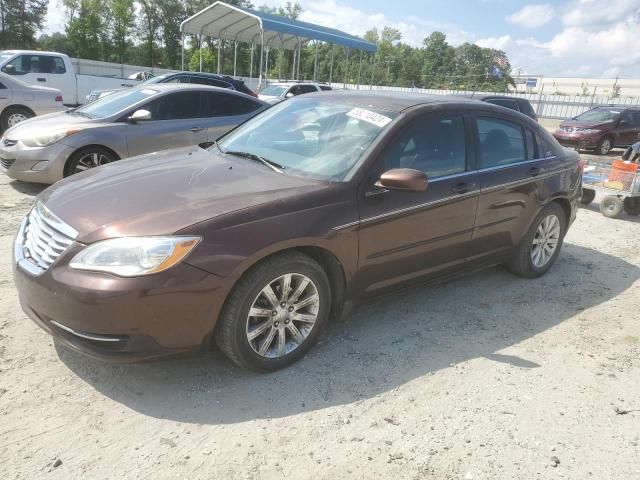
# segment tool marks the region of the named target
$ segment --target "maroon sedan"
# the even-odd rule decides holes
[[[581,188],[581,167],[577,153],[563,149],[546,131],[524,115],[482,102],[443,97],[336,92],[301,96],[279,104],[231,132],[207,150],[194,147],[148,155],[94,169],[62,181],[42,193],[20,227],[14,247],[15,281],[23,308],[33,320],[67,346],[97,358],[137,360],[209,347],[213,339],[236,364],[259,371],[276,370],[300,358],[313,345],[329,318],[346,314],[353,304],[385,290],[505,263],[516,274],[532,278],[546,273],[558,256],[566,231],[574,219]]]

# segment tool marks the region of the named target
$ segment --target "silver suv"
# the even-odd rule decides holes
[[[331,86],[327,84],[304,82],[275,82],[269,84],[260,91],[258,95],[259,99],[271,104],[275,104],[291,97],[319,91],[332,90]]]

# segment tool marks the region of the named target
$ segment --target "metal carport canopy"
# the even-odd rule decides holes
[[[313,40],[329,43],[373,53],[377,51],[376,45],[338,30],[257,11],[241,7],[234,6],[218,1],[185,20],[181,24],[181,32],[190,34],[206,36],[251,44],[264,42],[265,46],[294,50],[302,42]]]

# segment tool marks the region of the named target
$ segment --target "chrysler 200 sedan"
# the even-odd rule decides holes
[[[226,89],[201,85],[175,84],[158,84],[123,90],[76,109],[28,120],[8,130],[0,141],[0,171],[17,180],[49,184],[76,173],[124,158],[172,148],[204,144],[215,141],[218,137],[267,107],[266,103],[244,94]]]
[[[329,318],[346,314],[355,303],[384,290],[505,263],[515,274],[531,278],[544,274],[556,260],[580,199],[582,166],[577,153],[561,148],[554,138],[527,116],[482,102],[430,96],[337,92],[300,96],[265,111],[228,134],[207,150],[196,147],[175,149],[101,167],[64,180],[42,193],[21,225],[15,243],[14,277],[23,309],[39,325],[69,347],[95,357],[128,360],[138,360],[207,347],[214,341],[238,365],[258,371],[272,371],[296,361],[313,345]]]

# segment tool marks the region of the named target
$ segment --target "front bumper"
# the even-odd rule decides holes
[[[596,149],[602,137],[596,136],[590,136],[571,134],[562,134],[554,133],[553,135],[556,140],[563,146],[567,147],[583,149]]]
[[[10,177],[21,181],[38,183],[51,184],[63,178],[66,161],[75,149],[61,142],[46,147],[34,148],[27,147],[18,141],[11,145],[0,144],[0,172],[4,173]],[[34,167],[40,169],[34,171]],[[40,162],[47,162],[46,164]]]
[[[13,272],[23,311],[46,331],[68,347],[92,357],[114,361],[138,361],[198,350],[209,345],[216,320],[229,288],[230,279],[219,277],[184,263],[157,274],[134,278],[124,278],[102,273],[75,270],[68,267],[68,262],[84,246],[76,242],[57,259],[49,269],[35,275],[24,263],[30,261],[21,256],[21,245],[17,242],[14,249]]]

